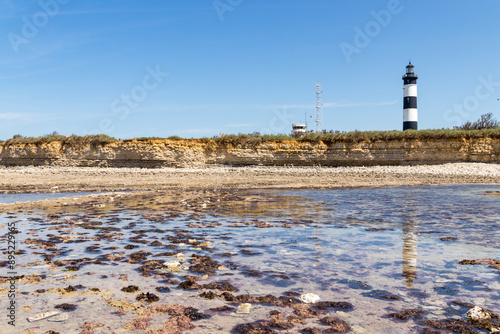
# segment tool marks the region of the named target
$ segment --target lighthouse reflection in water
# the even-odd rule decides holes
[[[403,256],[403,276],[405,277],[408,287],[413,287],[413,283],[417,275],[417,250],[418,246],[417,237],[417,233],[415,225],[412,221],[408,221],[403,223],[402,233],[403,241],[402,258]]]

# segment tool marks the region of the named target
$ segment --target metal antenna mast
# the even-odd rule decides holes
[[[321,95],[323,91],[321,88],[321,84],[317,82],[316,85],[316,104],[315,109],[316,107],[315,118],[315,132],[318,133],[322,131],[322,106],[323,104],[321,100]]]

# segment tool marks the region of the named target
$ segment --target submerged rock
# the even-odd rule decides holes
[[[213,300],[215,297],[216,296],[214,292],[210,291],[208,292],[203,292],[199,295],[201,298],[210,299],[208,300]]]
[[[126,287],[123,287],[121,290],[121,291],[129,293],[133,293],[139,290],[140,289],[136,286],[134,285],[130,285]]]
[[[76,291],[76,288],[70,285],[67,287],[63,289],[67,292],[72,292]]]
[[[459,261],[459,264],[462,265],[476,265],[480,264],[481,265],[487,265],[491,268],[498,269],[500,269],[500,260],[492,259],[479,259],[475,260],[465,260]]]
[[[66,310],[75,310],[77,307],[78,306],[74,304],[62,303],[63,304],[59,304],[54,307],[56,308]]]
[[[333,317],[325,317],[319,320],[325,324],[329,325],[332,327],[326,332],[342,333],[352,330],[349,324],[343,320],[339,318]]]
[[[425,320],[421,322],[428,326],[438,329],[445,329],[456,333],[471,334],[478,333],[473,330],[471,325],[466,322],[462,320],[448,319],[442,321],[434,320]]]
[[[215,312],[221,312],[232,311],[235,309],[226,305],[223,306],[207,309],[210,311]]]
[[[140,301],[144,301],[150,303],[159,301],[159,297],[157,295],[147,292],[148,293],[143,293],[139,294],[136,298],[136,300]]]
[[[157,292],[164,293],[169,292],[171,291],[169,287],[165,286],[158,286],[160,287],[156,287],[155,289]]]
[[[323,302],[318,302],[313,305],[313,307],[321,310],[331,308],[338,309],[342,309],[348,311],[350,311],[354,309],[354,307],[351,303],[347,302],[341,302],[325,301]]]
[[[416,318],[421,319],[423,318],[422,314],[426,312],[425,311],[418,309],[407,309],[402,311],[394,313],[389,313],[388,316],[401,320],[407,320],[411,318]]]
[[[237,333],[242,334],[277,334],[278,332],[270,328],[265,323],[257,322],[258,323],[241,324],[235,327],[234,331]]]
[[[190,271],[194,273],[205,274],[212,276],[215,274],[217,269],[219,268],[220,264],[219,264],[208,256],[199,256],[195,254],[193,254],[191,259],[190,261],[191,265],[189,268]]]

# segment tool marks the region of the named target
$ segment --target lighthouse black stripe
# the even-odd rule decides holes
[[[413,130],[418,130],[418,127],[417,122],[413,121],[406,121],[408,122],[403,122],[403,131],[412,129]]]
[[[404,97],[404,104],[403,109],[411,109],[409,108],[417,109],[417,97],[415,96],[411,96],[409,97]]]
[[[416,84],[417,78],[418,77],[404,77],[404,84]]]

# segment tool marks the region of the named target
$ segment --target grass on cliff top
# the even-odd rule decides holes
[[[500,138],[500,127],[488,129],[474,130],[444,129],[419,130],[395,131],[356,131],[344,133],[309,133],[298,140],[309,142],[317,142],[321,141],[325,143],[346,142],[369,142],[382,141],[405,140],[417,140],[463,138],[467,139],[472,138],[481,138],[485,137],[496,138]]]
[[[317,143],[322,142],[326,144],[338,143],[350,143],[383,141],[406,140],[455,139],[462,138],[466,139],[487,137],[492,138],[500,138],[500,127],[487,129],[475,130],[445,129],[424,130],[390,131],[355,131],[343,133],[324,132],[322,133],[308,133],[304,136],[300,138],[294,138],[284,134],[274,135],[262,135],[258,133],[249,134],[225,135],[209,138],[190,139],[205,142],[214,142],[226,145],[233,145],[256,146],[262,143],[269,142],[275,142],[292,141]],[[38,145],[58,141],[62,142],[63,145],[74,146],[89,144],[93,146],[105,145],[107,143],[119,141],[117,139],[103,134],[98,135],[78,136],[74,135],[70,136],[65,136],[54,133],[49,135],[38,137],[25,137],[17,135],[10,139],[4,142],[0,142],[0,145],[7,146],[19,144],[33,144]],[[135,140],[139,141],[160,140],[166,139],[173,140],[184,140],[177,135],[166,138],[152,137],[145,137],[123,140],[127,142]]]
[[[162,140],[166,139],[171,140],[184,140],[184,138],[177,136],[171,136],[166,138],[158,137],[143,137],[128,139],[124,139],[123,142],[138,141],[143,141],[158,140]]]
[[[442,129],[427,130],[387,131],[355,131],[343,133],[323,132],[325,133],[308,133],[304,136],[300,138],[294,138],[287,135],[266,135],[254,134],[224,135],[220,137],[208,139],[216,141],[224,144],[241,145],[257,145],[266,142],[276,142],[291,141],[308,142],[317,143],[322,142],[326,144],[338,143],[347,143],[370,142],[382,141],[405,140],[421,140],[457,138],[481,138],[485,137],[496,138],[500,138],[500,127],[495,128],[476,130]]]
[[[13,138],[9,139],[1,144],[7,147],[11,145],[28,144],[41,145],[41,144],[59,141],[64,145],[72,146],[76,146],[88,144],[92,146],[104,145],[104,144],[117,141],[117,139],[103,134],[95,135],[80,136],[74,135],[68,136],[60,135],[56,133],[38,137],[27,137],[16,135]]]

